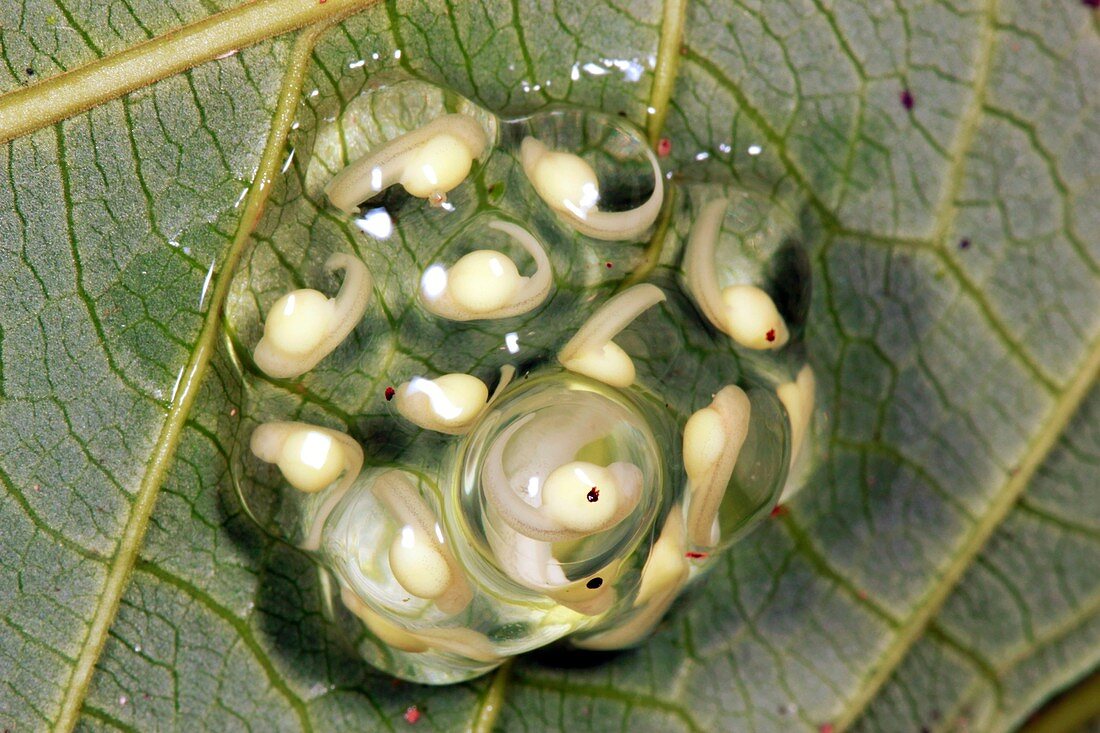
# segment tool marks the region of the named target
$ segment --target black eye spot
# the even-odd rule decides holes
[[[597,589],[601,587],[603,583],[603,579],[599,577],[595,577],[586,582],[586,587],[590,589]]]

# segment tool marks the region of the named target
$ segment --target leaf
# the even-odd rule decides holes
[[[1095,569],[1100,561],[1100,498],[1094,488],[1100,459],[1100,390],[1095,387],[1021,500],[978,557],[923,638],[915,646],[866,714],[866,728],[885,727],[887,721],[905,721],[905,727],[919,727],[919,721],[935,721],[947,728],[1003,728],[1023,719],[1048,690],[1066,685],[1097,666],[1100,634],[1100,582]]]
[[[492,690],[506,686],[500,728],[786,729],[858,722],[863,729],[1010,728],[1046,697],[1097,665],[1094,511],[1084,509],[1096,471],[1095,397],[1077,413],[1100,362],[1095,190],[1100,47],[1095,16],[1071,0],[865,3],[786,0],[767,3],[699,2],[688,7],[679,74],[666,123],[675,165],[691,178],[760,180],[807,201],[816,277],[810,344],[823,399],[823,466],[788,511],[739,544],[692,605],[676,613],[647,647],[606,659],[547,653],[523,658]],[[425,713],[415,729],[458,730],[485,711],[489,679],[443,689],[393,684],[358,661],[322,621],[314,578],[300,556],[260,534],[241,511],[228,480],[245,395],[224,354],[212,362],[193,410],[180,412],[176,381],[202,348],[213,286],[239,231],[250,232],[242,196],[262,158],[292,42],[282,37],[163,81],[6,144],[0,236],[0,424],[0,539],[0,677],[0,723],[19,730],[49,727],[74,693],[70,676],[100,635],[88,628],[115,588],[125,591],[82,709],[82,728],[315,729],[401,728],[409,704]],[[318,44],[302,90],[314,109],[337,98],[340,81],[402,66],[498,110],[513,112],[564,99],[645,120],[652,72],[662,8],[650,3],[460,4],[450,16],[436,3],[402,2],[348,18]],[[22,83],[28,66],[44,74],[109,54],[214,9],[213,4],[110,10],[26,4],[1,10],[8,90]],[[137,503],[162,469],[167,474],[128,584],[109,581]],[[248,272],[297,208],[292,177],[277,179],[241,272]],[[175,419],[181,432],[169,441],[159,436]]]

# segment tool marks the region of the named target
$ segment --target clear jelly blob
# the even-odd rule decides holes
[[[305,108],[292,141],[296,153],[273,196],[276,208],[236,276],[225,322],[246,400],[232,474],[245,510],[267,531],[309,553],[321,571],[332,618],[368,662],[401,678],[431,683],[453,683],[484,673],[509,657],[564,638],[601,650],[643,642],[678,595],[705,575],[720,554],[798,487],[813,413],[814,382],[802,342],[811,281],[795,206],[760,187],[694,182],[662,172],[639,131],[620,117],[562,105],[508,120],[443,89],[413,79],[343,81],[338,99]],[[312,290],[318,313],[347,295],[368,303],[308,372],[292,377],[266,373],[253,354],[269,319],[290,292]],[[347,281],[324,265],[334,254],[357,259],[370,273],[362,292],[346,294]],[[285,329],[286,348],[308,352],[314,337],[305,329]]]

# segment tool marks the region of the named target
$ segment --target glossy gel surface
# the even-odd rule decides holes
[[[593,211],[628,215],[654,196],[653,158],[638,130],[616,115],[556,106],[525,117],[502,118],[446,91],[419,81],[397,80],[344,90],[345,105],[319,111],[295,132],[296,160],[288,172],[286,224],[254,248],[234,284],[227,329],[247,387],[246,413],[233,464],[243,504],[265,530],[298,546],[319,535],[313,556],[330,592],[332,617],[368,662],[401,678],[447,684],[480,675],[512,656],[568,637],[600,649],[643,641],[675,597],[704,574],[719,555],[773,508],[792,474],[791,418],[775,393],[806,365],[802,336],[809,298],[809,273],[794,206],[759,190],[661,177],[663,211],[643,234],[616,241],[583,235],[560,210],[547,204],[525,172],[519,149],[527,137],[582,159],[596,175],[599,194]],[[463,181],[440,197],[415,198],[396,185],[366,200],[351,218],[330,205],[322,190],[335,174],[357,158],[447,113],[467,114],[482,126],[489,142]],[[364,317],[341,345],[300,378],[276,379],[263,374],[249,357],[271,308],[285,292],[311,287],[331,295],[337,281],[322,268],[327,257],[339,251],[362,259],[373,276],[373,292]],[[549,293],[521,314],[461,321],[442,318],[424,305],[424,287],[471,252],[491,250],[511,259],[520,277],[531,277],[537,268],[530,253],[493,221],[518,225],[537,240],[553,269]],[[692,498],[682,459],[685,423],[730,384],[747,394],[748,424],[704,544],[687,540],[682,525]],[[247,449],[250,431],[273,420],[317,425],[346,433],[363,449],[363,471],[309,495],[291,487],[276,465],[260,460]],[[661,295],[585,358],[626,359],[634,373],[627,387],[565,369],[557,354],[610,298],[642,283],[655,285]],[[699,294],[740,285],[756,286],[771,299],[790,337],[780,348],[752,349],[738,344],[709,318]],[[392,397],[400,384],[464,374],[484,382],[489,400],[444,432],[418,426],[397,411]],[[690,272],[682,264],[701,209],[723,199],[712,238],[713,263]],[[542,495],[553,472],[564,465],[581,472],[550,481],[561,495]],[[722,422],[709,413],[697,425],[722,430]],[[296,206],[302,221],[322,221],[309,229],[294,222]]]

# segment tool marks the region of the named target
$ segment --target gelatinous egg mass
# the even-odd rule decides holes
[[[414,80],[367,81],[350,73],[333,99],[307,106],[291,140],[295,150],[262,233],[234,280],[225,320],[244,403],[232,467],[246,512],[266,531],[304,550],[319,568],[328,616],[368,662],[398,677],[425,683],[452,683],[483,674],[513,656],[567,637],[580,647],[611,650],[644,643],[686,588],[703,580],[722,554],[800,488],[815,459],[815,382],[803,339],[810,278],[796,202],[778,194],[776,182],[693,182],[692,170],[666,171],[637,128],[618,115],[562,106],[508,119],[446,90]]]

